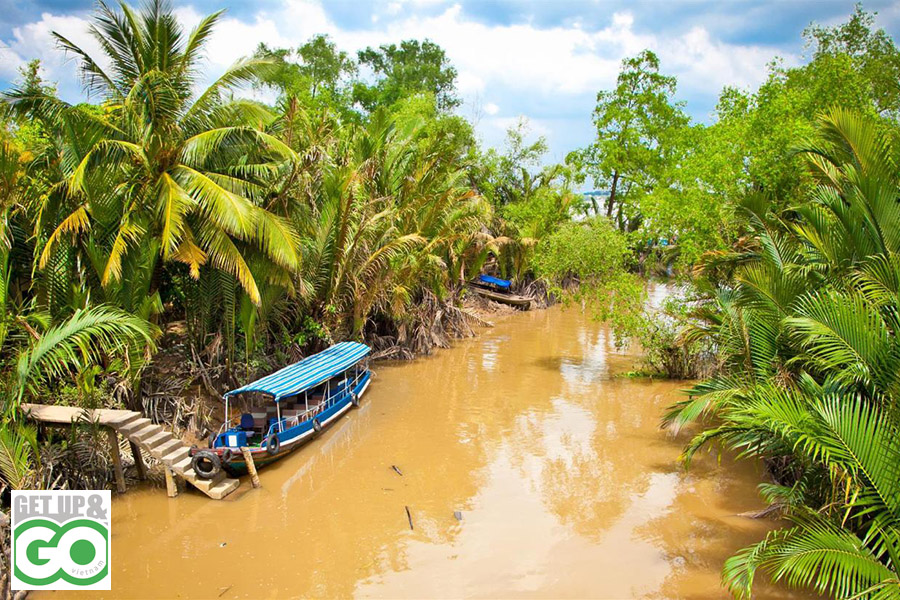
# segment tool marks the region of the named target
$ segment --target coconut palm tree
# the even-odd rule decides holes
[[[105,53],[99,61],[60,34],[54,34],[61,47],[78,62],[87,90],[103,99],[102,111],[73,107],[41,91],[13,90],[6,97],[16,111],[44,120],[62,138],[56,146],[59,176],[40,206],[38,264],[41,269],[52,266],[63,242],[69,239],[95,270],[94,276],[106,291],[122,280],[126,266],[144,265],[151,282],[143,287],[155,293],[163,264],[182,263],[194,279],[206,264],[234,276],[254,303],[261,297],[253,262],[265,262],[289,272],[299,266],[298,238],[287,222],[261,207],[269,176],[295,157],[290,148],[258,128],[272,118],[260,105],[246,101],[224,99],[229,90],[255,76],[267,63],[253,59],[239,61],[201,93],[195,93],[203,50],[222,12],[211,14],[186,36],[167,1],[152,0],[138,12],[123,2],[116,11],[100,1],[90,32]],[[78,128],[64,127],[77,119]]]

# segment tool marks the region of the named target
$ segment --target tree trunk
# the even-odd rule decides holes
[[[611,187],[610,194],[607,200],[607,209],[606,213],[607,218],[611,218],[612,216],[619,177],[619,173],[617,169],[613,175]]]

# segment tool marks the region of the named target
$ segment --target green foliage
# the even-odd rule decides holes
[[[620,342],[635,334],[642,323],[643,304],[646,298],[643,281],[625,270],[630,254],[625,237],[605,217],[596,217],[586,222],[567,223],[540,242],[532,259],[536,273],[553,282],[558,282],[557,294],[569,290],[573,293],[576,300],[590,303],[599,319],[610,323]]]
[[[18,355],[17,364],[17,395],[20,400],[26,389],[46,380],[59,379],[71,373],[80,373],[94,364],[102,364],[105,359],[130,348],[153,347],[151,325],[145,320],[109,307],[97,306],[87,310],[78,310],[67,320],[45,332]]]
[[[556,232],[543,240],[536,253],[533,262],[537,273],[542,276],[563,280],[568,278],[582,281],[595,279],[601,281],[609,279],[624,268],[629,252],[625,237],[614,228],[608,219],[597,217],[584,223],[571,223],[562,227]]]
[[[871,97],[878,112],[896,119],[900,114],[900,91],[896,84],[900,77],[900,53],[890,35],[882,29],[874,30],[875,14],[865,12],[861,4],[857,4],[855,11],[848,22],[835,27],[812,25],[803,33],[808,45],[814,48],[813,62],[843,61],[849,59],[854,77],[865,89],[864,93]]]
[[[531,271],[531,257],[537,244],[582,210],[581,196],[573,191],[577,176],[567,165],[540,166],[548,150],[546,139],[540,137],[530,140],[528,121],[522,119],[508,129],[506,143],[503,151],[492,149],[473,157],[469,175],[476,188],[494,208],[494,220],[490,227],[495,236],[483,247],[485,251],[495,257],[501,276],[520,281]]]
[[[607,192],[605,206],[594,206],[594,212],[605,212],[623,230],[634,231],[642,263],[656,251],[655,240],[669,239],[668,258],[684,268],[693,265],[707,252],[724,252],[749,228],[740,207],[747,197],[758,194],[780,209],[786,209],[816,186],[796,148],[815,132],[817,115],[836,106],[872,117],[882,132],[895,136],[899,94],[896,82],[900,68],[900,52],[889,35],[874,28],[874,16],[858,7],[847,23],[830,27],[814,25],[803,32],[812,58],[804,65],[787,67],[778,59],[772,62],[767,80],[755,92],[724,88],[711,125],[689,124],[680,105],[673,100],[676,80],[661,73],[659,60],[649,51],[623,62],[616,89],[600,92],[595,115],[598,137],[592,145],[569,156],[569,164],[592,178],[596,187]]]
[[[715,347],[704,338],[684,338],[683,331],[695,323],[696,319],[691,310],[695,295],[685,290],[677,290],[664,301],[660,308],[648,307],[644,309],[642,322],[637,325],[636,332],[633,336],[643,350],[643,360],[646,371],[654,375],[675,379],[693,379],[710,374],[716,367]]]
[[[577,160],[593,179],[595,187],[608,191],[604,213],[607,218],[614,219],[620,229],[630,231],[637,229],[643,220],[640,211],[641,198],[652,191],[660,182],[666,169],[676,157],[680,146],[675,142],[688,121],[681,104],[674,102],[676,78],[661,74],[659,60],[653,52],[646,50],[636,56],[623,60],[615,90],[598,92],[594,118],[597,134],[596,141],[571,160]]]
[[[405,40],[398,46],[394,44],[385,44],[376,49],[369,47],[358,52],[359,64],[368,68],[375,74],[376,81],[372,86],[358,81],[353,90],[354,99],[368,111],[372,111],[379,107],[389,106],[402,98],[421,93],[433,94],[439,110],[446,111],[458,106],[460,102],[455,93],[456,69],[450,65],[444,50],[432,41]]]
[[[900,598],[900,457],[898,412],[900,356],[898,339],[900,210],[897,203],[900,186],[893,145],[878,118],[835,108],[820,119],[816,136],[800,145],[811,185],[802,201],[791,210],[779,212],[771,204],[749,201],[744,205],[753,238],[731,253],[710,256],[704,264],[709,293],[694,305],[692,325],[680,334],[684,340],[701,341],[716,349],[723,366],[722,372],[690,390],[691,398],[676,405],[665,420],[676,428],[707,416],[707,427],[691,441],[684,453],[685,461],[714,440],[737,451],[740,456],[765,458],[775,481],[762,489],[795,527],[771,533],[765,540],[738,553],[725,565],[725,581],[736,596],[749,596],[757,571],[767,571],[774,579],[835,597]],[[713,274],[729,263],[731,275],[723,280]]]
[[[40,489],[40,482],[36,461],[37,451],[36,430],[31,426],[0,421],[0,477],[11,489],[18,490]]]
[[[354,115],[351,96],[352,80],[358,72],[357,63],[344,51],[338,50],[335,44],[325,35],[317,35],[296,49],[271,49],[262,42],[253,56],[258,59],[271,63],[268,67],[258,72],[255,85],[273,88],[280,94],[282,103],[291,98],[298,100],[304,106],[317,109],[333,109],[346,118],[350,118]]]

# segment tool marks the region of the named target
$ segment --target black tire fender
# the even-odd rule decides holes
[[[231,449],[225,448],[221,454],[220,459],[223,464],[226,463],[231,462],[234,456],[234,454]]]
[[[210,450],[200,450],[194,454],[191,460],[191,465],[198,477],[202,479],[212,479],[221,470],[222,462],[218,454]]]
[[[280,442],[278,439],[276,434],[272,432],[266,439],[266,450],[268,454],[273,455],[277,454],[280,448]]]
[[[318,418],[314,418],[313,421],[313,428],[316,433],[320,433],[322,431],[323,427]]]
[[[356,392],[354,391],[355,392],[351,392],[351,405],[355,407],[359,407],[360,403],[359,398]]]

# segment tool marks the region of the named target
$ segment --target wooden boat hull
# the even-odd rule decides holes
[[[480,295],[493,301],[499,302],[518,307],[524,307],[526,308],[530,306],[532,298],[512,294],[497,292],[479,287],[475,286],[470,286],[471,290]]]
[[[347,394],[345,398],[331,406],[317,416],[322,427],[319,431],[314,428],[311,421],[306,421],[296,426],[278,434],[279,442],[279,449],[275,454],[271,454],[266,448],[253,447],[249,448],[255,467],[259,469],[281,459],[304,445],[325,431],[342,416],[352,408],[351,395]],[[232,450],[231,459],[222,463],[223,469],[232,476],[239,476],[248,473],[247,465],[241,452]],[[354,389],[357,398],[361,399],[368,387],[371,380],[371,373],[367,373]]]

